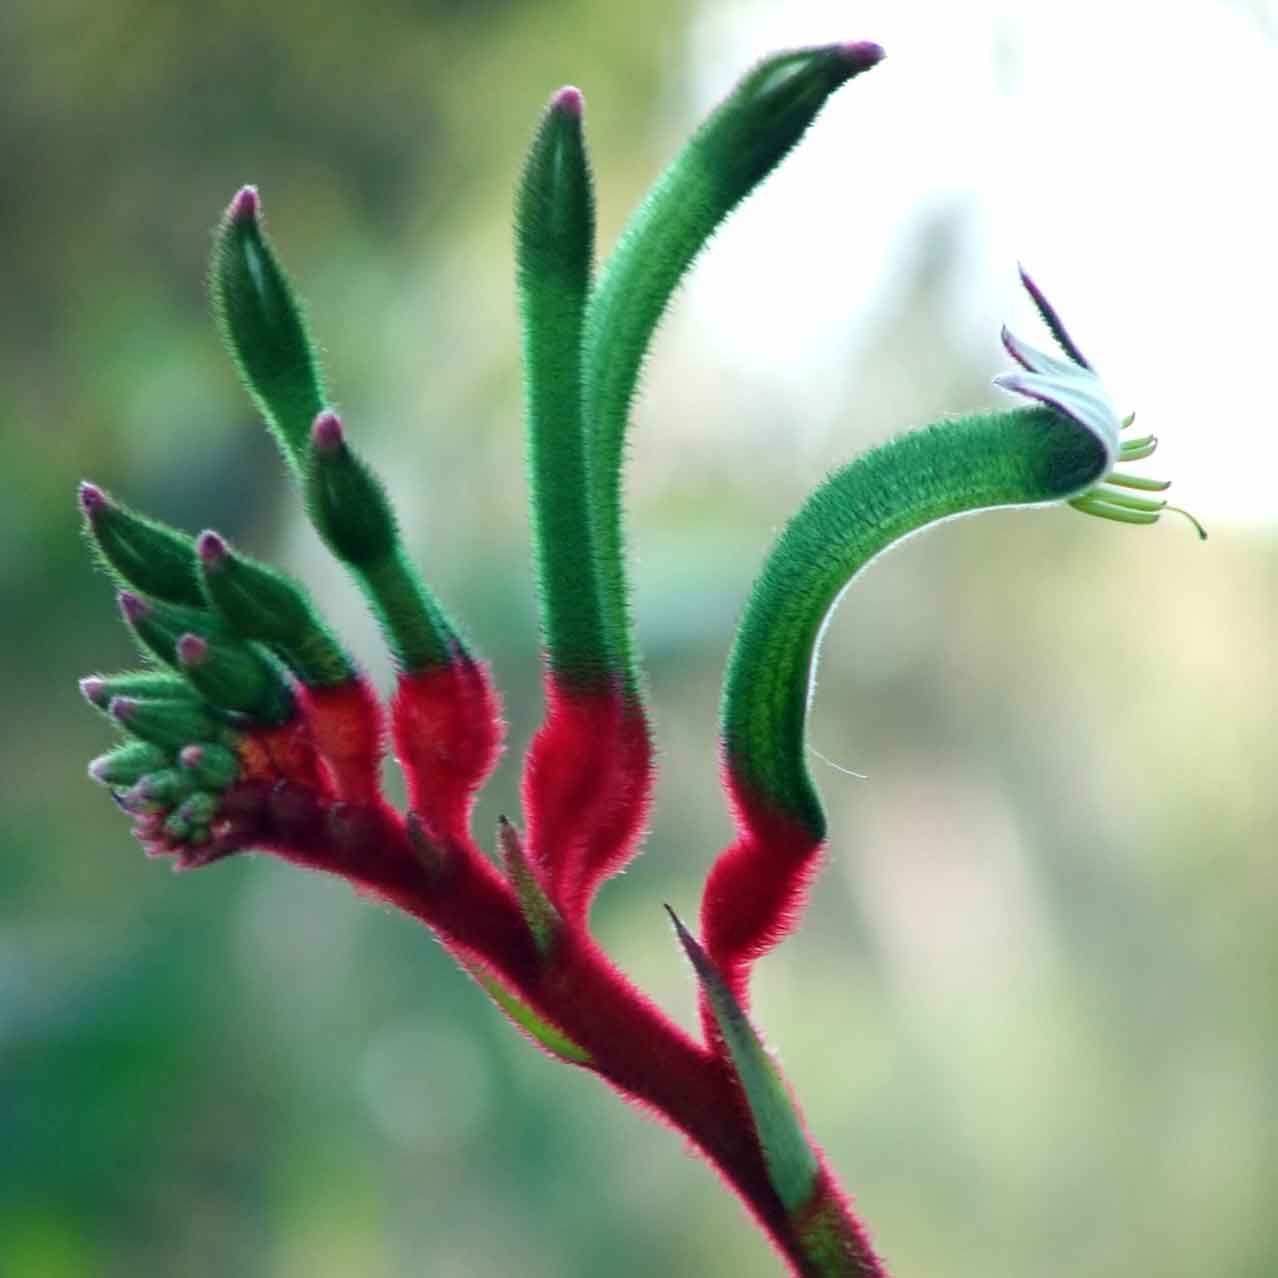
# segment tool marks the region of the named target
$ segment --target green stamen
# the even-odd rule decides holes
[[[1145,491],[1161,492],[1171,487],[1171,481],[1157,480],[1141,476],[1130,475],[1115,471],[1109,474],[1106,478],[1109,483],[1123,487]]]

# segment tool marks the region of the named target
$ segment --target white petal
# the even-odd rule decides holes
[[[1058,367],[1049,375],[1036,371],[1004,373],[996,377],[993,383],[1004,389],[1042,402],[1071,418],[1098,438],[1108,453],[1111,467],[1117,459],[1121,421],[1100,379],[1091,370],[1053,360]]]

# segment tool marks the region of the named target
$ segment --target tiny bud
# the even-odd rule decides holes
[[[579,118],[583,115],[584,99],[580,90],[572,85],[561,88],[552,98],[551,107],[566,114]]]
[[[140,703],[137,699],[124,697],[114,697],[109,704],[109,714],[122,724],[127,724],[130,718],[135,714]]]
[[[209,646],[207,641],[198,635],[191,633],[186,633],[179,638],[176,648],[179,661],[183,666],[190,667],[202,665],[209,659]]]
[[[334,453],[344,445],[344,433],[341,421],[334,411],[326,409],[316,417],[312,426],[312,444],[316,450],[325,453]]]
[[[80,485],[78,491],[78,498],[81,509],[88,518],[92,519],[96,513],[106,508],[109,503],[105,493],[95,485],[87,481],[83,481]]]
[[[240,760],[234,751],[213,743],[189,744],[180,751],[179,762],[184,769],[191,774],[200,788],[213,791],[221,791],[237,779],[241,770]]]
[[[117,597],[120,610],[126,622],[131,625],[135,625],[149,615],[152,610],[150,605],[144,599],[130,591],[120,591]]]
[[[173,767],[146,774],[135,786],[134,792],[143,799],[168,806],[172,806],[191,792],[192,784],[189,775]]]
[[[81,693],[89,703],[99,708],[103,707],[104,703],[103,699],[105,695],[107,687],[106,681],[100,677],[92,676],[81,679],[78,684]]]
[[[202,564],[206,570],[216,570],[223,566],[229,553],[227,543],[218,533],[212,530],[204,530],[197,540],[197,552]]]
[[[868,69],[878,64],[885,56],[885,51],[880,45],[872,41],[848,41],[840,44],[839,49],[844,58],[861,70]]]
[[[229,220],[233,222],[241,222],[256,221],[260,211],[260,198],[256,187],[252,185],[245,185],[235,195],[228,209],[227,215]]]
[[[210,741],[227,735],[226,725],[198,703],[179,700],[148,700],[116,696],[109,703],[109,714],[136,737],[174,753],[193,741]]]

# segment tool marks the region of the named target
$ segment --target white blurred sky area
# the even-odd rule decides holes
[[[907,269],[918,229],[934,211],[962,211],[964,257],[951,301],[957,330],[988,346],[991,374],[1007,364],[996,342],[1001,321],[1036,344],[1051,346],[1016,281],[1018,259],[1036,277],[1109,387],[1121,412],[1136,410],[1142,433],[1157,433],[1161,450],[1141,471],[1175,480],[1174,496],[1212,525],[1278,522],[1276,417],[1270,385],[1278,340],[1278,193],[1273,128],[1278,116],[1278,6],[1221,0],[1072,0],[1068,3],[928,0],[708,0],[690,31],[680,109],[703,116],[749,64],[767,51],[836,39],[875,39],[887,49],[888,61],[838,95],[775,180],[722,235],[732,248],[710,253],[690,283],[685,303],[692,322],[715,333],[716,358],[750,373],[810,384],[847,364],[849,350],[872,340],[875,310]],[[749,262],[748,305],[743,305],[742,262]],[[784,314],[785,323],[759,324],[759,314]],[[789,428],[815,429],[809,416]]]

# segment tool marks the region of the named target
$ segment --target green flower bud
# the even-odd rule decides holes
[[[306,498],[311,519],[324,541],[338,558],[355,568],[382,563],[398,550],[399,540],[395,517],[383,485],[346,444],[341,421],[335,413],[325,410],[314,419],[306,476]]]
[[[204,531],[196,542],[205,595],[241,638],[267,642],[306,686],[331,686],[345,682],[355,674],[354,666],[330,631],[319,618],[303,588],[283,574],[232,550],[216,532]]]
[[[302,474],[311,423],[325,404],[322,371],[294,292],[262,230],[257,189],[247,185],[237,193],[218,230],[211,272],[213,302],[221,331],[246,385],[295,472]]]
[[[170,751],[177,751],[189,743],[209,740],[228,741],[233,735],[228,727],[219,721],[206,709],[187,701],[173,700],[142,700],[117,696],[110,704],[110,714],[128,732],[141,740]]]
[[[115,788],[120,788],[134,785],[150,773],[167,768],[171,757],[163,748],[141,741],[134,741],[123,745],[93,760],[87,769],[91,778],[103,785]]]
[[[210,703],[221,708],[245,714],[260,722],[277,724],[287,721],[294,711],[294,698],[279,671],[249,645],[240,643],[211,644],[200,635],[186,632],[179,639],[175,648],[178,662],[187,679]]]
[[[81,692],[89,703],[104,713],[108,712],[110,702],[116,697],[129,697],[196,700],[194,692],[183,679],[166,671],[146,670],[106,676],[88,676],[79,682]]]
[[[215,743],[194,743],[183,748],[179,755],[180,766],[190,774],[195,785],[204,790],[221,791],[231,784],[239,777],[241,769],[239,758],[233,751]]]
[[[123,619],[143,648],[167,665],[181,671],[176,649],[178,640],[186,633],[196,633],[209,639],[231,640],[231,636],[224,623],[206,608],[199,609],[151,601],[129,591],[120,591],[117,598]]]
[[[114,502],[96,485],[84,481],[79,490],[80,504],[95,546],[111,574],[146,594],[168,602],[198,607],[203,605],[193,541],[190,537],[157,521],[143,517]]]

